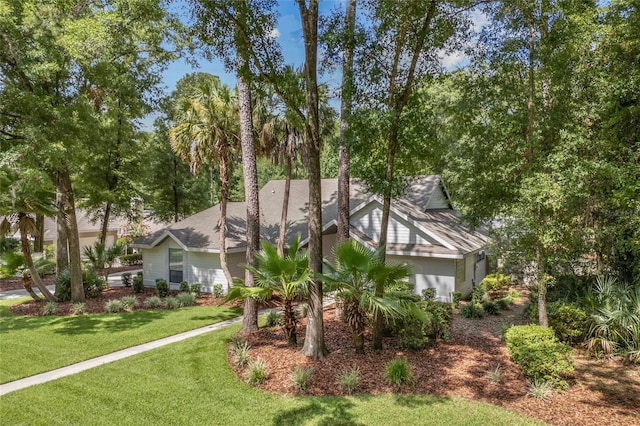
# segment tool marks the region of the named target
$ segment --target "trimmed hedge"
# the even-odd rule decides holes
[[[560,341],[567,343],[571,345],[575,345],[582,342],[589,331],[590,323],[590,317],[582,308],[575,304],[563,301],[557,301],[548,305],[548,314],[549,326],[554,330],[556,335]]]
[[[490,291],[495,291],[506,290],[511,284],[511,277],[508,275],[497,273],[487,275],[481,282],[479,286],[482,287],[485,292]]]
[[[124,265],[128,266],[141,265],[143,262],[142,254],[140,253],[135,253],[131,254],[121,255],[119,258],[121,263]]]
[[[564,378],[567,373],[573,370],[574,366],[570,347],[558,341],[552,329],[537,325],[511,326],[505,334],[505,338],[508,350],[513,361],[521,366],[524,374],[530,381],[549,382],[558,390],[568,386]]]

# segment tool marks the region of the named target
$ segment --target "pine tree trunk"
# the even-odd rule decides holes
[[[33,262],[27,234],[27,230],[22,226],[20,230],[21,240],[21,246],[26,265],[36,286],[48,301],[55,302],[57,299],[47,288],[42,281]],[[20,212],[19,217],[19,223],[23,222],[26,218],[26,214]]]
[[[36,227],[37,231],[34,236],[34,252],[43,252],[44,244],[43,245],[44,235],[44,220],[45,218],[43,214],[36,214]]]
[[[112,204],[109,202],[107,202],[103,218],[99,239],[100,242],[106,250],[106,238],[108,230],[108,225],[110,218]]]
[[[56,275],[59,276],[65,270],[69,268],[69,261],[68,242],[65,212],[61,193],[59,189],[60,186],[58,182],[58,190],[56,196],[57,211],[56,218],[57,235],[56,244]]]
[[[338,198],[337,202],[338,208],[336,245],[349,239],[350,235],[349,215],[350,211],[349,201],[350,195],[350,154],[346,135],[348,127],[348,122],[352,107],[353,83],[353,63],[354,39],[355,20],[356,10],[356,0],[349,0],[346,11],[345,20],[345,30],[347,33],[347,42],[344,50],[343,65],[341,109],[340,136],[338,182]]]
[[[286,236],[286,223],[288,214],[288,210],[290,190],[291,179],[292,169],[292,160],[290,155],[286,153],[286,176],[281,217],[279,230],[279,234],[277,248],[277,252],[279,256],[283,256]]]
[[[305,125],[305,135],[304,140],[307,156],[306,161],[309,178],[309,265],[315,277],[310,285],[307,330],[302,353],[316,360],[323,359],[327,352],[324,337],[323,308],[323,298],[322,283],[315,278],[322,272],[322,222],[321,199],[320,144],[318,104],[317,65],[318,0],[310,0],[308,9],[305,0],[297,0],[300,11],[305,45],[305,70],[307,119]]]
[[[538,243],[536,250],[536,265],[537,271],[536,275],[537,279],[538,297],[538,310],[539,324],[544,327],[549,327],[548,316],[546,304],[546,298],[547,286],[545,276],[544,252]]]
[[[237,80],[240,121],[240,128],[246,204],[246,263],[255,267],[255,254],[260,248],[260,221],[259,198],[255,143],[253,135],[253,129],[251,95],[249,86],[239,74]],[[258,331],[257,306],[257,301],[251,298],[247,298],[244,304],[243,323],[241,333],[246,334]],[[254,277],[251,271],[245,268],[245,286],[254,287]]]
[[[82,277],[80,247],[75,208],[75,204],[70,175],[66,163],[65,163],[59,174],[59,190],[62,196],[62,202],[65,213],[69,253],[69,268],[71,280],[71,298],[74,303],[84,302],[85,298]]]
[[[232,286],[233,280],[228,267],[226,255],[226,221],[228,197],[229,173],[227,159],[226,146],[221,148],[220,161],[221,196],[221,213],[220,220],[218,225],[219,229],[220,259],[221,268],[227,280],[227,290]]]
[[[42,300],[34,291],[31,284],[31,279],[29,275],[23,273],[22,281],[23,285],[24,288],[33,299],[33,300],[37,301],[41,301]]]

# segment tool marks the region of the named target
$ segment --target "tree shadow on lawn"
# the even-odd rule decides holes
[[[86,315],[61,318],[59,321],[62,326],[54,331],[57,334],[71,335],[92,334],[100,332],[120,332],[139,327],[160,319],[167,315],[167,311],[153,310],[148,310],[131,313],[122,313],[105,316],[98,318],[93,315]]]
[[[304,399],[306,405],[288,410],[281,410],[275,417],[273,421],[273,426],[291,426],[307,424],[311,419],[316,419],[315,424],[322,425],[335,425],[354,426],[363,424],[355,421],[355,416],[349,410],[356,405],[342,397],[326,397],[322,398]]]
[[[17,316],[13,317],[3,317],[0,323],[0,335],[12,331],[34,329],[55,324],[57,320],[52,317],[43,316],[41,317],[34,317]]]

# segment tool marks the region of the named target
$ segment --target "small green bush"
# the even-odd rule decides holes
[[[143,305],[147,308],[152,309],[160,307],[162,302],[160,298],[156,296],[151,296],[146,299],[143,303]]]
[[[307,367],[299,367],[295,369],[291,375],[291,380],[295,388],[299,391],[303,391],[307,389],[310,380],[314,369]]]
[[[266,314],[265,319],[265,325],[268,327],[273,327],[281,325],[282,321],[282,316],[280,312],[274,311],[270,311]]]
[[[123,306],[123,309],[132,309],[138,306],[139,302],[136,296],[125,296],[120,299],[120,300]]]
[[[131,287],[132,285],[132,275],[130,272],[126,272],[121,275],[121,281],[123,286],[126,287]]]
[[[123,304],[120,300],[116,299],[112,299],[112,300],[107,301],[104,308],[106,313],[116,313],[121,312],[124,308]]]
[[[473,319],[480,319],[484,317],[485,313],[483,310],[481,305],[473,303],[469,303],[461,307],[459,312],[463,317]]]
[[[156,279],[155,282],[156,292],[157,296],[161,297],[167,297],[169,294],[169,287],[167,281],[164,279]]]
[[[72,305],[70,309],[70,313],[73,315],[80,315],[84,314],[85,310],[85,303],[80,302]]]
[[[482,302],[482,308],[484,312],[490,315],[499,315],[499,309],[500,311],[498,304],[494,303],[495,302],[487,301],[486,300]]]
[[[247,369],[245,373],[245,377],[247,381],[250,385],[258,385],[264,383],[268,377],[269,373],[268,365],[266,361],[261,358],[257,358],[255,361],[249,362]]]
[[[232,348],[233,354],[233,358],[236,364],[243,366],[247,365],[250,359],[249,355],[251,346],[247,342],[242,340],[238,340],[233,344]]]
[[[189,292],[190,290],[189,285],[187,281],[181,281],[179,285],[179,291],[182,292]]]
[[[58,304],[55,302],[47,302],[43,308],[42,313],[43,316],[48,316],[55,315],[57,312],[58,308]]]
[[[449,338],[451,326],[453,319],[453,312],[451,304],[432,300],[416,302],[416,306],[423,311],[426,322],[411,316],[396,320],[389,325],[391,333],[398,337],[398,342],[401,348],[407,348],[417,350],[425,347],[431,337],[435,339],[441,338],[445,340]]]
[[[214,284],[212,288],[212,293],[213,297],[218,298],[222,297],[224,294],[223,289],[223,285],[218,283],[219,284]]]
[[[177,295],[177,299],[179,302],[181,307],[182,306],[192,306],[194,305],[196,301],[196,295],[190,292],[181,292]]]
[[[583,341],[589,330],[590,324],[590,319],[586,312],[581,308],[578,305],[563,301],[557,301],[548,305],[548,315],[549,325],[554,331],[559,340],[571,345],[575,345]]]
[[[436,294],[436,289],[434,288],[427,288],[422,290],[422,296],[423,300],[428,301],[435,300]]]
[[[360,371],[358,367],[352,367],[341,372],[338,377],[338,381],[342,388],[350,395],[354,393],[358,389],[360,380]]]
[[[482,287],[481,286],[477,286],[472,290],[471,297],[471,304],[478,304],[487,299],[486,293]]]
[[[500,310],[509,310],[512,303],[513,303],[511,299],[509,297],[505,297],[505,298],[498,299],[495,303]]]
[[[169,310],[176,309],[180,307],[180,303],[178,299],[174,297],[168,296],[164,299],[164,307]]]
[[[481,282],[479,286],[482,287],[485,292],[490,291],[497,291],[506,290],[511,284],[511,276],[497,273],[487,275]]]
[[[190,289],[191,293],[195,294],[198,299],[201,295],[201,287],[199,283],[192,283],[190,287]]]
[[[123,265],[129,266],[140,265],[143,263],[143,258],[141,253],[132,253],[134,254],[130,254],[122,255],[119,257],[120,261]]]
[[[144,284],[142,275],[136,275],[133,279],[133,292],[136,293],[142,293],[144,289]]]
[[[102,294],[104,287],[104,280],[100,277],[97,274],[94,270],[84,270],[82,273],[83,286],[85,297],[90,298],[98,297]],[[60,273],[55,282],[55,295],[59,302],[67,301],[71,299],[71,274],[67,268]]]
[[[455,291],[452,294],[453,303],[455,308],[457,309],[459,306],[463,296],[461,292]]]
[[[402,358],[396,358],[386,363],[385,368],[384,375],[388,382],[395,387],[396,391],[400,389],[403,384],[413,384],[414,380],[408,361]]]
[[[511,357],[514,362],[521,366],[524,374],[531,381],[549,382],[556,388],[561,389],[567,386],[564,376],[573,369],[574,364],[571,355],[571,348],[557,340],[552,329],[534,325],[510,327],[505,336],[506,343]]]
[[[515,289],[510,289],[508,293],[508,297],[512,299],[516,299],[520,298],[521,295],[519,291]]]

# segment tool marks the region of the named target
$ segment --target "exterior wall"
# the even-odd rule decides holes
[[[400,263],[404,262],[410,265],[412,269],[412,274],[409,279],[415,286],[415,293],[421,295],[422,290],[428,288],[436,288],[436,299],[442,301],[451,301],[451,294],[455,288],[455,261],[451,259],[444,259],[426,258],[407,256],[387,255],[387,261],[390,263]]]
[[[172,238],[167,238],[155,247],[148,249],[142,249],[143,261],[144,286],[155,286],[155,279],[162,279],[169,280],[169,248],[181,248]]]
[[[185,258],[184,279],[190,283],[200,283],[201,291],[208,292],[212,292],[214,284],[222,284],[225,294],[229,288],[224,272],[221,270],[219,255],[215,253],[187,252]],[[245,252],[240,253],[229,253],[227,256],[227,262],[232,277],[244,278],[244,268],[240,265],[246,263]]]
[[[474,287],[479,284],[486,274],[486,257],[479,261],[477,256],[478,251],[466,254],[463,261],[464,263],[464,278],[457,277],[456,282],[456,291],[461,292],[465,296],[471,293]]]
[[[442,189],[439,185],[438,188],[434,190],[427,204],[426,209],[440,209],[449,208],[448,201]]]
[[[81,253],[84,251],[84,247],[94,247],[96,242],[99,241],[99,232],[83,232],[79,234],[79,238]],[[114,246],[116,242],[117,238],[117,234],[114,230],[110,232],[108,232],[105,241],[105,247],[109,248]]]
[[[388,243],[409,244],[433,245],[425,235],[405,220],[391,212],[389,220],[388,235]],[[379,241],[381,229],[382,210],[378,203],[373,203],[350,219],[351,225],[371,238],[375,241]]]
[[[336,242],[336,234],[323,235],[322,245],[323,258],[328,260],[329,262],[333,262],[333,250],[335,246]]]

